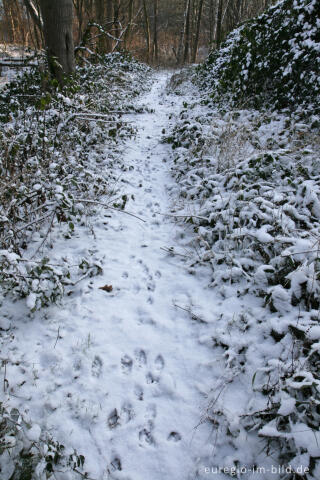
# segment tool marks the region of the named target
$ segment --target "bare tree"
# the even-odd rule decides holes
[[[42,30],[43,26],[42,20],[39,14],[39,11],[35,3],[31,0],[23,0],[25,7],[31,18],[35,24],[40,30],[41,28]]]
[[[113,0],[95,0],[96,16],[96,22],[102,27],[105,32],[106,33],[100,32],[98,39],[98,49],[99,53],[104,53],[112,51],[112,37],[109,32],[110,28],[113,24]]]
[[[133,15],[133,6],[134,0],[129,0],[128,9],[128,21],[126,29],[124,36],[124,48],[127,49],[132,27]]]
[[[85,56],[95,51],[101,54],[124,48],[131,51],[140,59],[156,63],[184,63],[197,61],[199,47],[219,47],[229,32],[242,22],[259,14],[277,0],[160,0],[98,0],[0,0],[0,16],[2,38],[9,42],[32,45],[41,48],[44,42],[41,36],[43,29],[51,32],[45,37],[48,48],[61,65],[61,71],[72,71],[72,50],[70,41],[73,34],[78,46],[76,50]],[[47,24],[43,25],[39,6],[41,2],[42,7],[50,10]],[[67,23],[70,25],[71,3],[74,7],[75,17],[72,28],[63,31]],[[67,7],[67,17],[60,18],[56,13]],[[60,27],[61,20],[64,27]]]
[[[185,21],[184,48],[183,63],[187,63],[189,59],[190,39],[190,25],[191,5],[191,0],[187,0],[186,6]]]
[[[154,0],[153,7],[154,5],[154,23],[153,50],[153,59],[156,64],[158,61],[159,54],[158,45],[158,13],[159,7],[158,0]]]
[[[195,63],[196,61],[198,51],[199,39],[201,23],[202,13],[204,0],[199,0],[198,10],[197,15],[196,29],[194,41],[192,57],[192,63]]]
[[[216,28],[216,39],[215,37],[216,42],[216,46],[219,47],[222,40],[222,25],[223,5],[223,0],[219,0],[218,7],[217,15]]]
[[[145,26],[144,26],[146,41],[147,53],[146,55],[148,63],[150,61],[151,53],[151,38],[150,23],[147,6],[147,0],[143,0],[143,4],[144,18]]]
[[[185,0],[185,3],[183,15],[183,22],[181,30],[177,55],[177,63],[180,64],[182,63],[184,54],[182,53],[185,52],[186,40],[187,26],[189,13],[190,5],[190,0]]]

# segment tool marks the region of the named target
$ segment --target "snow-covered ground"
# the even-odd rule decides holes
[[[64,298],[62,306],[54,306],[29,317],[24,303],[4,305],[5,322],[14,325],[2,346],[1,359],[5,361],[10,403],[26,413],[34,425],[38,424],[65,445],[73,447],[86,458],[85,469],[93,479],[112,478],[139,480],[145,478],[154,480],[195,478],[198,467],[198,458],[213,448],[207,444],[212,432],[210,426],[203,422],[208,401],[206,395],[212,385],[211,372],[214,353],[209,345],[199,343],[198,338],[209,333],[205,322],[206,312],[214,311],[217,302],[213,293],[208,291],[209,274],[205,268],[195,276],[187,271],[183,256],[170,254],[171,246],[182,255],[188,255],[190,237],[185,238],[185,230],[164,214],[169,213],[171,206],[166,187],[173,182],[169,167],[171,147],[161,141],[172,111],[178,111],[184,98],[166,96],[165,88],[169,74],[162,72],[156,75],[150,92],[141,97],[141,103],[153,112],[127,116],[137,125],[137,137],[129,140],[122,151],[127,170],[120,178],[130,199],[127,210],[139,216],[143,221],[121,212],[110,215],[102,209],[99,215],[91,220],[93,235],[89,238],[81,231],[69,240],[58,239],[53,250],[68,256],[90,250],[105,256],[103,275],[83,281],[70,297]],[[112,291],[101,290],[104,285],[112,286]],[[192,318],[187,310],[197,313]],[[7,395],[1,392],[2,401]]]
[[[41,430],[85,457],[85,469],[91,479],[176,480],[235,477],[273,479],[294,478],[282,470],[289,462],[297,469],[316,467],[309,479],[317,478],[320,466],[314,461],[320,454],[317,430],[319,384],[317,369],[320,337],[317,280],[319,193],[317,117],[311,119],[310,127],[300,119],[270,112],[238,111],[222,112],[200,101],[205,97],[188,81],[189,71],[173,76],[166,72],[146,73],[144,87],[150,85],[121,119],[132,123],[137,135],[115,145],[98,136],[88,163],[101,155],[101,166],[108,167],[114,197],[104,199],[111,205],[118,190],[126,209],[113,212],[103,207],[67,236],[63,226],[55,225],[47,247],[52,265],[65,259],[68,266],[87,256],[98,263],[103,256],[103,274],[77,283],[62,300],[62,304],[30,313],[24,301],[3,300],[0,322],[3,387],[0,399],[9,408],[16,407],[33,427],[25,432],[35,442]],[[57,480],[72,478],[56,472]],[[9,480],[11,469],[0,472]],[[286,260],[294,254],[300,262]],[[141,80],[132,73],[132,84]],[[41,243],[45,230],[35,239]]]
[[[0,43],[0,61],[4,59],[22,59],[26,58],[32,54],[32,52],[27,50],[27,49],[17,45],[3,44]],[[10,67],[4,66],[0,68],[0,86],[1,86],[14,79],[17,75],[21,69],[17,69]]]

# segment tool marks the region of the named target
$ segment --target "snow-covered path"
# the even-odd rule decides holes
[[[85,240],[81,237],[70,240],[68,248],[76,250],[91,248],[106,256],[103,275],[82,284],[78,292],[65,300],[63,308],[53,307],[45,318],[29,320],[18,329],[15,342],[22,349],[21,364],[30,366],[30,380],[20,387],[19,394],[32,419],[47,427],[59,441],[75,448],[86,457],[86,468],[94,479],[113,478],[136,480],[149,479],[155,480],[196,478],[196,461],[205,451],[210,429],[206,424],[198,426],[207,404],[205,394],[212,385],[210,373],[213,351],[197,341],[207,326],[192,320],[189,314],[174,307],[173,303],[189,307],[200,305],[205,312],[214,309],[214,298],[204,291],[208,281],[204,272],[202,277],[190,275],[178,256],[169,256],[162,248],[173,246],[183,249],[186,241],[183,231],[171,220],[159,214],[171,210],[166,186],[171,183],[169,168],[170,146],[161,143],[162,131],[167,127],[170,110],[176,108],[164,91],[169,74],[158,73],[150,92],[141,99],[144,105],[154,109],[154,113],[137,114],[134,119],[138,129],[137,138],[128,141],[125,151],[125,164],[128,168],[121,180],[125,182],[124,192],[131,198],[127,209],[144,218],[145,223],[122,213],[110,215],[106,212],[94,225],[95,238]],[[13,368],[7,372],[18,382],[24,375]],[[102,285],[113,285],[112,293],[99,289]]]

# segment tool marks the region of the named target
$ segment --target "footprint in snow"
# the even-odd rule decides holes
[[[154,282],[149,282],[147,285],[148,292],[149,291],[154,292],[156,287]]]
[[[138,363],[139,367],[141,367],[147,364],[147,356],[144,350],[140,349],[141,350],[136,350],[135,355],[136,358]]]
[[[143,401],[144,399],[144,392],[141,386],[137,385],[134,388],[134,393],[136,397],[139,401]]]
[[[162,356],[162,355],[159,354],[156,358],[154,364],[155,362],[155,369],[158,371],[162,371],[165,365],[165,362]]]
[[[181,436],[178,432],[171,431],[167,439],[169,441],[177,442],[181,441],[182,437]]]
[[[99,356],[95,356],[93,361],[91,370],[92,372],[92,376],[99,378],[101,374],[103,365],[103,363],[100,357]]]
[[[138,323],[140,324],[144,324],[155,325],[156,323],[150,315],[149,312],[148,312],[143,309],[139,307],[137,309]]]
[[[119,426],[127,424],[131,421],[132,421],[135,416],[135,413],[133,407],[130,402],[124,402],[121,408],[120,413],[117,408],[114,408],[110,413],[107,419],[107,424],[110,429],[114,429]]]
[[[108,417],[107,422],[110,429],[114,429],[115,428],[119,425],[120,421],[120,417],[116,408],[112,410]]]
[[[128,374],[132,371],[133,363],[133,362],[132,358],[128,355],[124,355],[121,359],[121,365],[123,373]]]
[[[146,265],[142,259],[138,259],[138,263],[142,266],[144,272],[148,274],[149,273],[149,269],[147,265]]]
[[[145,376],[145,380],[147,385],[159,383],[160,377],[163,370],[165,366],[165,361],[162,355],[158,354],[155,359],[151,364],[148,360],[145,350],[141,349],[138,349],[134,351],[135,363],[129,354],[125,354],[121,359],[121,366],[123,373],[128,375],[131,374],[134,368],[138,368],[139,370],[144,369],[146,370]],[[136,385],[134,389],[134,394],[138,400],[142,401],[144,397],[144,393],[143,389],[140,385]]]
[[[159,382],[159,378],[150,372],[148,372],[146,376],[146,380],[147,384],[152,384],[157,383]]]
[[[152,434],[152,430],[154,429],[154,425],[152,421],[150,419],[147,423],[147,424],[143,429],[139,431],[139,441],[143,444],[151,445],[155,444],[155,441]]]
[[[111,473],[117,471],[121,471],[122,469],[122,465],[120,457],[117,456],[113,458],[110,463],[110,467],[108,469],[108,473]]]
[[[120,417],[120,418],[123,423],[128,423],[134,418],[135,414],[132,404],[129,402],[124,402],[121,408]]]

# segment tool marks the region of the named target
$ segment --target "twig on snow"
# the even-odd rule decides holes
[[[176,252],[173,247],[161,247],[159,248],[167,253],[171,253],[169,254],[174,255],[181,256],[186,258],[190,258],[190,255],[188,255]]]
[[[127,211],[116,208],[102,202],[86,199],[81,199],[77,198],[76,201],[85,203],[89,203],[103,206],[106,208],[126,214],[135,218],[145,223],[146,223],[146,220],[143,219],[135,214],[132,213]]]
[[[188,215],[184,214],[172,214],[159,212],[155,212],[156,214],[164,216],[179,218],[195,218],[209,222],[208,218],[196,215],[190,214]]]
[[[190,307],[186,308],[179,305],[173,302],[173,306],[182,310],[190,314],[193,321],[194,320],[195,320],[201,323],[207,324],[208,322],[201,317],[197,315],[192,312]]]

